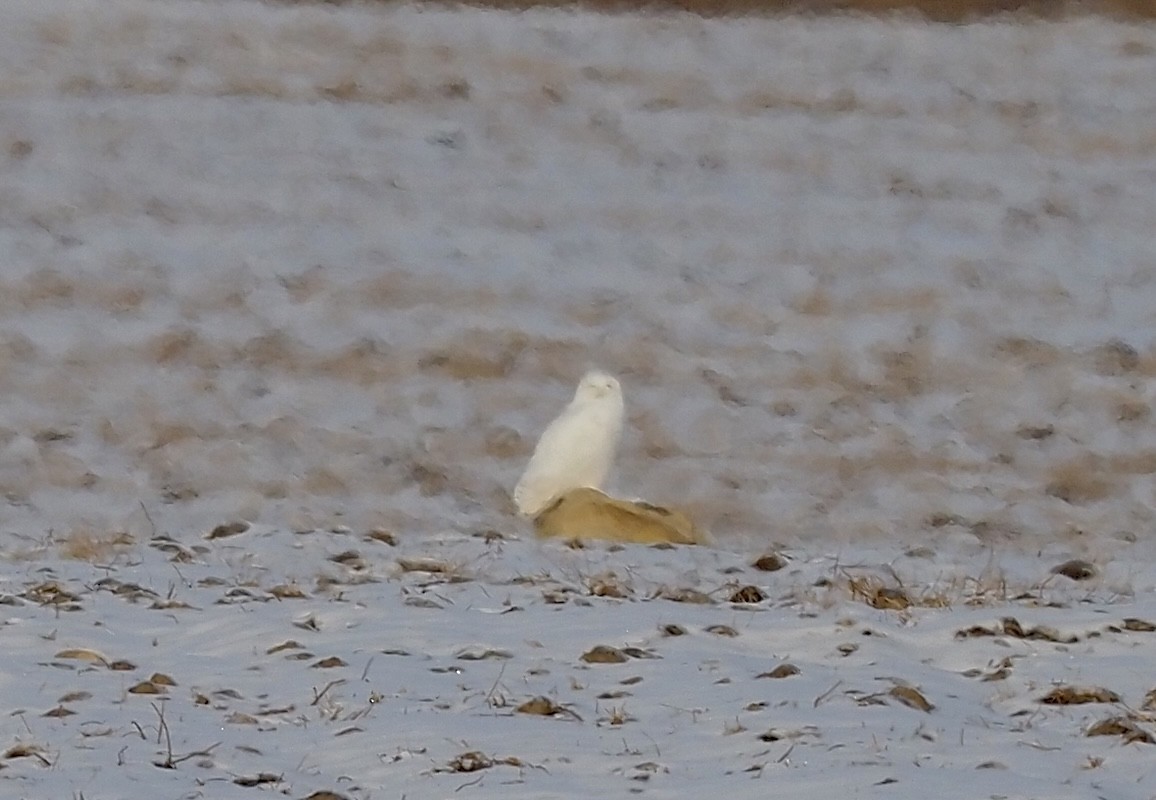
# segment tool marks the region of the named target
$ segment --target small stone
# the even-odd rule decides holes
[[[752,567],[761,571],[770,572],[777,571],[783,569],[787,563],[784,558],[776,553],[769,553],[761,556],[753,562]]]
[[[597,645],[582,655],[581,660],[587,663],[625,663],[630,658],[620,649],[604,645]]]
[[[1062,575],[1076,581],[1086,580],[1095,577],[1099,572],[1093,563],[1078,559],[1074,559],[1065,562],[1052,568],[1051,572],[1058,575]]]
[[[538,536],[546,538],[575,539],[595,539],[646,544],[668,543],[683,544],[696,544],[700,539],[693,522],[681,512],[639,501],[628,501],[614,498],[592,488],[580,488],[568,492],[554,501],[533,520]]]
[[[740,588],[733,592],[729,598],[729,602],[736,603],[752,604],[761,602],[768,597],[762,590],[755,586],[751,585],[747,585]]]

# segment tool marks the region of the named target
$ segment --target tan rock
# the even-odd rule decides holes
[[[554,501],[533,520],[538,535],[547,538],[564,538],[595,539],[646,544],[663,543],[695,544],[703,541],[691,520],[681,512],[638,501],[628,501],[611,497],[600,491],[590,488],[580,488],[569,491]]]

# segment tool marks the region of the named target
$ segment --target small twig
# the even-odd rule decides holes
[[[795,743],[792,743],[788,749],[777,759],[776,758],[776,763],[783,763],[788,760],[796,745]]]
[[[1017,742],[1017,745],[1031,747],[1031,748],[1047,752],[1048,751],[1057,751],[1063,749],[1058,746],[1047,746],[1037,741],[1035,742],[1022,742]]]
[[[15,715],[19,717],[22,723],[30,735],[32,734],[32,730],[28,724],[23,712],[17,712]]]
[[[219,746],[220,742],[215,743],[206,748],[177,757],[173,757],[172,745],[170,731],[164,716],[164,706],[159,706],[155,703],[149,703],[157,714],[159,719],[157,744],[159,745],[163,734],[166,750],[165,760],[153,762],[155,766],[167,769],[175,769],[177,765],[194,757],[211,755],[212,750]]]
[[[692,719],[692,723],[697,723],[698,716],[705,713],[705,709],[697,708],[686,708],[666,703],[660,703],[659,705],[681,713],[689,714]]]
[[[498,675],[485,698],[487,705],[492,705],[492,699],[495,693],[503,675],[507,664],[503,662]]]
[[[186,577],[181,572],[175,561],[170,561],[170,565],[187,588],[190,588],[192,585]],[[171,592],[170,594],[170,600],[171,598]]]
[[[143,501],[138,501],[141,508],[151,528],[151,538],[155,538],[157,534],[157,528]]]
[[[813,708],[816,708],[826,699],[844,682],[840,679],[835,682],[831,688],[814,699]]]
[[[158,715],[159,720],[157,744],[160,744],[162,733],[165,739],[167,756],[164,763],[167,768],[173,768],[171,736],[166,722],[164,716],[163,706],[158,707],[157,703],[149,703]]]
[[[362,683],[366,681],[368,673],[375,658],[371,656],[366,665],[361,676]]]
[[[313,690],[315,695],[314,699],[310,705],[312,706],[316,706],[327,692],[332,688],[345,682],[345,679],[336,679],[325,685],[319,693],[315,689]]]
[[[209,756],[214,749],[220,745],[219,741],[202,750],[192,752],[182,756],[170,760],[171,765],[174,766],[182,762],[198,756]]]
[[[642,733],[645,737],[651,741],[655,748],[657,757],[660,758],[662,757],[660,748],[656,741],[643,729]],[[577,716],[577,714],[574,715]]]
[[[483,779],[485,777],[483,772],[483,774],[479,775],[475,780],[464,783],[455,788],[455,793],[459,791],[464,788],[479,784]]]

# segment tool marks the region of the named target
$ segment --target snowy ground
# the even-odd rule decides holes
[[[348,798],[686,796],[1156,798],[1154,681],[1156,437],[1151,417],[1155,363],[1156,29],[1094,20],[946,27],[861,19],[704,20],[128,0],[8,0],[0,8],[0,455],[5,723],[0,794],[31,798],[218,798],[331,791]],[[614,491],[683,507],[718,540],[715,548],[573,547],[535,542],[508,497],[537,435],[591,364],[622,378],[629,416]],[[1083,704],[1040,702],[1062,686],[1096,689]],[[596,644],[627,650],[624,664],[582,661]],[[1072,558],[1090,575],[1077,581],[1051,571]],[[751,567],[768,551],[787,560],[775,573]],[[798,673],[759,678],[786,663]]]

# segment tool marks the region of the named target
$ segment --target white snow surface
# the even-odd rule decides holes
[[[936,26],[901,18],[741,19],[156,0],[5,0],[0,6],[0,589],[4,654],[0,796],[27,798],[244,798],[263,796],[570,798],[607,797],[1154,798],[1154,632],[1156,436],[1151,415],[1156,313],[1156,28],[1094,19]],[[718,541],[715,548],[586,547],[536,541],[509,498],[535,437],[592,363],[622,377],[629,407],[612,492],[683,508]],[[1039,702],[1055,686],[1103,687],[1119,699],[1067,706]],[[1085,735],[1109,717],[1134,725],[1134,738]],[[627,649],[624,664],[582,661],[596,644]],[[1070,558],[1089,562],[1083,581],[1051,573]],[[515,710],[537,695],[557,704],[550,717]],[[751,565],[770,550],[788,562],[775,573]],[[158,695],[131,692],[154,674]],[[758,677],[787,662],[798,674]],[[747,585],[767,595],[730,602]]]

